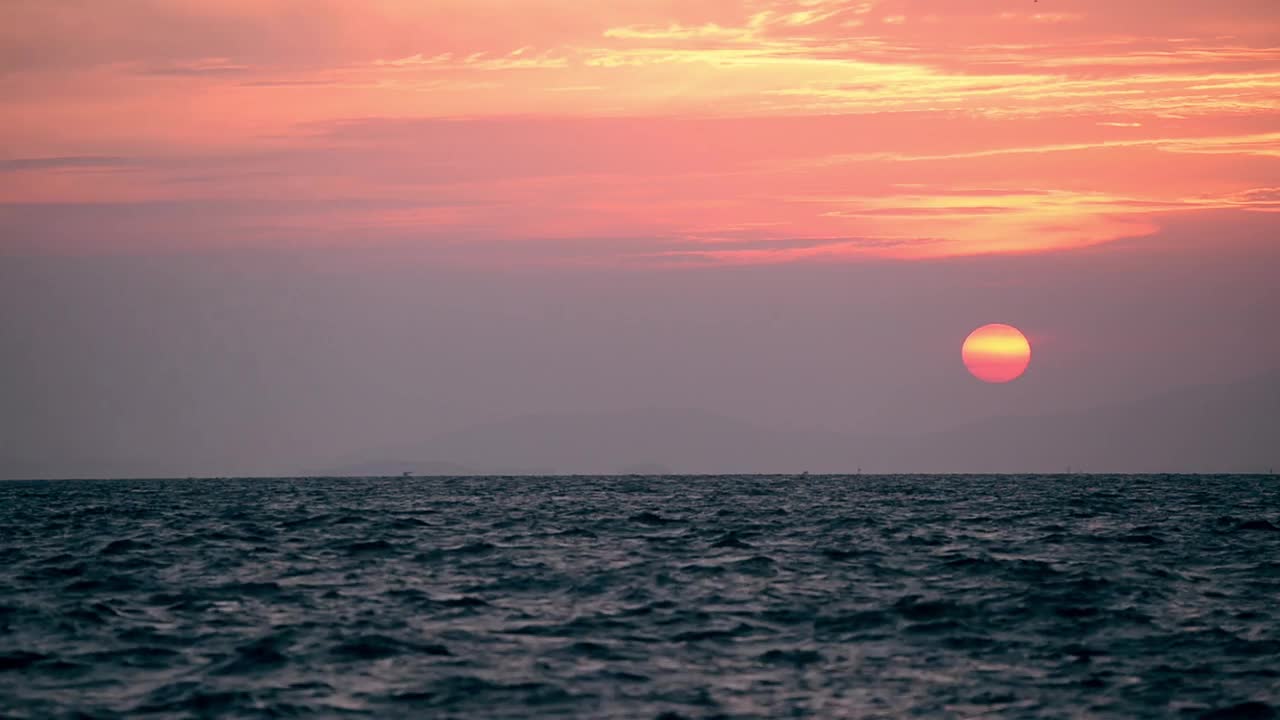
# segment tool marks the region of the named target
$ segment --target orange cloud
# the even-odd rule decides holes
[[[551,263],[570,239],[596,242],[592,257],[629,261],[772,262],[878,256],[910,258],[997,252],[1043,252],[1151,233],[1171,214],[1212,210],[1273,213],[1280,156],[1280,49],[1269,31],[1280,16],[1271,2],[1169,0],[1158,14],[1106,0],[1064,0],[1047,9],[1013,9],[1003,1],[667,0],[589,5],[561,0],[346,1],[122,0],[108,8],[98,3],[17,3],[0,35],[0,133],[0,202],[8,205],[218,203],[224,212],[243,212],[239,242],[264,244],[342,229],[362,242],[485,243],[488,261],[503,243],[544,244]],[[40,246],[39,224],[27,224],[9,245]],[[163,236],[159,215],[138,237]]]

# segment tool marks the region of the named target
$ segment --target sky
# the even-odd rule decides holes
[[[778,426],[871,433],[916,431],[1009,413],[1048,413],[1280,370],[1277,216],[1280,206],[1280,7],[1272,0],[1117,2],[1113,0],[621,0],[606,3],[536,0],[0,0],[0,458],[155,460],[204,472],[278,472],[503,417],[550,411],[680,405]],[[960,343],[974,327],[1009,322],[1028,334],[1034,357],[1025,377],[998,388],[973,381],[958,360]]]

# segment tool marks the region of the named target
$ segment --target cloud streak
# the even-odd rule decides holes
[[[103,230],[124,247],[212,243],[219,227],[244,245],[334,241],[335,228],[359,243],[450,243],[450,256],[501,265],[502,248],[521,245],[512,262],[575,262],[564,241],[593,242],[592,259],[773,263],[1056,251],[1149,234],[1177,215],[1205,210],[1271,213],[1280,174],[1280,48],[1266,30],[1278,19],[1274,4],[1231,0],[1209,12],[1198,1],[1171,0],[1155,15],[1101,0],[1063,1],[1051,9],[1011,9],[1006,2],[759,0],[583,5],[565,0],[413,2],[394,0],[257,3],[123,0],[115,5],[18,3],[0,41],[8,71],[0,79],[0,129],[10,141],[0,155],[0,201],[10,207],[124,204],[141,210],[177,203],[223,208],[207,232],[188,233],[167,213]],[[0,243],[5,248],[96,247],[26,221]]]

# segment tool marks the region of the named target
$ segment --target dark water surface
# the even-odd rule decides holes
[[[1274,717],[1280,693],[1280,480],[1264,477],[865,477],[520,478],[0,482],[0,717],[101,717],[753,718],[762,717]]]

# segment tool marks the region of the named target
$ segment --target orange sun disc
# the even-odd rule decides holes
[[[977,378],[988,383],[1004,383],[1014,380],[1023,374],[1029,363],[1031,355],[1031,347],[1025,335],[1016,328],[1006,324],[993,323],[980,327],[969,334],[962,345],[962,359],[969,372]]]

